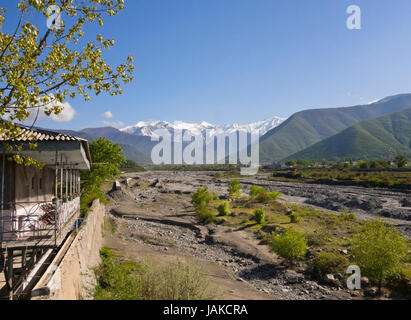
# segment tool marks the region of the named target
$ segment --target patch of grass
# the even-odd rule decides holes
[[[318,247],[323,246],[330,242],[332,240],[332,236],[331,235],[328,231],[323,231],[325,232],[310,233],[305,235],[307,241],[307,245],[311,247]]]
[[[302,220],[301,219],[300,215],[296,213],[292,213],[290,216],[290,222],[293,223],[298,223]]]
[[[116,225],[115,221],[109,217],[104,217],[103,233],[103,237],[107,236],[109,234],[113,234],[115,233],[117,228]]]
[[[213,291],[208,280],[204,275],[204,271],[200,265],[194,261],[175,260],[164,266],[160,266],[154,262],[146,261],[137,263],[130,261],[123,261],[109,248],[101,248],[100,254],[102,259],[102,265],[95,270],[97,278],[97,285],[95,289],[94,296],[95,300],[199,300],[215,298],[214,289]]]

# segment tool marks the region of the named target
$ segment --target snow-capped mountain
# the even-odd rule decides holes
[[[180,122],[172,123],[165,121],[157,121],[139,122],[135,125],[120,129],[123,132],[139,136],[156,137],[155,131],[159,129],[166,129],[171,133],[176,129],[182,130],[184,133],[188,131],[194,135],[202,134],[203,136],[208,135],[212,135],[218,132],[223,132],[227,134],[236,131],[245,131],[250,132],[254,130],[259,130],[261,136],[282,123],[286,119],[278,117],[274,117],[258,122],[243,125],[239,124],[215,125],[205,122],[199,124]]]

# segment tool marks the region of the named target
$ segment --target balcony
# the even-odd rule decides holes
[[[13,203],[9,205],[9,209],[4,209],[3,217],[0,221],[0,233],[1,247],[11,249],[45,247],[58,247],[64,239],[78,217],[80,212],[80,198],[78,195],[64,200],[56,200],[52,202],[22,203]]]

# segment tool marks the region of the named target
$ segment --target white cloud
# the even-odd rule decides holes
[[[69,122],[73,119],[76,114],[76,110],[72,107],[70,103],[66,102],[62,104],[63,109],[60,114],[57,115],[53,114],[50,116],[53,121],[60,122]]]
[[[74,118],[77,113],[75,109],[67,101],[63,103],[58,103],[58,105],[62,107],[61,111],[58,115],[54,114],[47,116],[44,111],[46,107],[50,107],[50,105],[42,106],[37,108],[33,108],[29,109],[30,114],[26,120],[22,121],[16,121],[26,125],[36,125],[37,122],[43,119],[50,119],[56,122],[70,122]],[[9,120],[10,118],[10,114],[6,114],[2,119]]]
[[[124,122],[120,121],[112,121],[114,122],[103,120],[102,123],[106,126],[118,128],[121,128],[125,126]]]
[[[111,111],[106,111],[102,116],[107,119],[109,119],[113,118],[113,115]]]

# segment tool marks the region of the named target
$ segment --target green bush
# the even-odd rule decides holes
[[[198,211],[206,207],[212,199],[212,194],[211,196],[209,192],[207,187],[203,188],[199,188],[196,192],[192,194],[192,201],[191,201],[196,211]]]
[[[262,209],[256,209],[254,212],[254,219],[257,223],[258,224],[264,224],[265,222],[265,211]]]
[[[292,213],[290,216],[290,222],[293,223],[298,223],[302,220],[301,219],[300,215],[296,213]]]
[[[212,223],[215,221],[216,215],[213,211],[206,207],[202,208],[197,211],[197,216],[202,222],[207,223]]]
[[[381,220],[371,220],[366,223],[364,227],[352,240],[352,251],[355,257],[356,262],[361,268],[363,274],[377,283],[380,291],[384,280],[390,275],[401,269],[407,257],[407,244],[402,235],[396,230],[391,227],[387,227]]]
[[[277,191],[273,191],[271,192],[262,187],[254,185],[250,188],[249,196],[254,200],[260,203],[266,203],[270,201],[276,201],[281,194],[281,193]]]
[[[97,284],[94,293],[95,300],[192,300],[209,299],[214,297],[210,289],[209,283],[200,265],[193,261],[184,261],[177,260],[163,266],[150,262],[141,262],[137,263],[129,261],[124,262],[118,257],[108,248],[101,248],[100,253],[102,263],[99,268],[95,269]]]
[[[349,261],[346,257],[342,255],[337,253],[327,252],[320,252],[313,260],[311,266],[312,274],[319,280],[323,279],[325,275],[330,274],[334,274],[338,272],[345,273],[345,268],[349,265]]]
[[[230,196],[230,198],[234,200],[238,198],[241,194],[241,187],[238,179],[233,179],[235,180],[231,180],[228,184],[228,192]]]
[[[301,258],[305,255],[307,246],[305,238],[300,234],[292,229],[288,229],[281,235],[272,237],[272,241],[271,248],[276,254],[285,259],[290,263],[297,259]]]
[[[219,205],[217,209],[220,215],[222,216],[226,216],[232,213],[230,212],[229,207],[229,203],[226,201],[225,201],[223,202]]]

